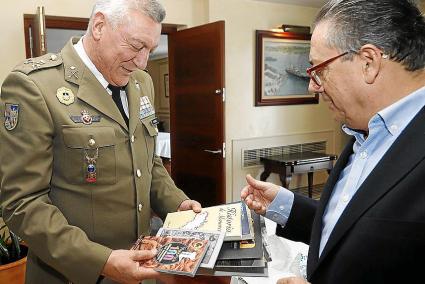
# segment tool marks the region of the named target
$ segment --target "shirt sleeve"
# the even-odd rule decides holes
[[[282,226],[285,226],[290,214],[293,205],[294,199],[294,193],[282,187],[281,188],[278,193],[272,202],[267,209],[265,217],[273,221]]]

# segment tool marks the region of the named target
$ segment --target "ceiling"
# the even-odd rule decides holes
[[[328,0],[254,0],[256,1],[267,2],[271,2],[283,4],[297,5],[302,6],[314,7],[319,8],[323,6],[327,1]]]

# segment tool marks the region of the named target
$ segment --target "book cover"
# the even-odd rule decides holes
[[[216,262],[219,253],[223,243],[225,233],[217,231],[213,232],[201,231],[195,231],[172,229],[160,228],[156,236],[169,236],[190,238],[194,238],[204,240],[209,240],[209,245],[204,257],[200,265],[201,267],[208,268],[213,268]]]
[[[235,241],[229,242],[224,242],[218,257],[219,260],[236,259],[260,259],[264,256],[263,247],[263,241],[262,236],[260,215],[259,215],[252,211],[251,213],[254,231],[254,239],[252,240]]]
[[[201,231],[216,231],[225,232],[225,236],[224,241],[252,239],[252,234],[242,234],[242,206],[246,205],[240,202],[236,202],[222,205],[204,208],[200,213],[195,213],[191,210],[169,213],[165,219],[163,228],[174,229]]]
[[[132,247],[132,249],[137,250],[151,249],[156,248],[158,252],[156,256],[152,259],[140,262],[140,265],[148,268],[152,268],[158,271],[168,273],[184,275],[190,276],[194,276],[207,250],[209,244],[209,240],[203,240],[191,238],[180,238],[169,236],[141,236]]]

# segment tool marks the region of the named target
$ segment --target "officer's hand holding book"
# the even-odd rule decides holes
[[[150,268],[147,268],[140,266],[139,262],[145,260],[153,258],[157,253],[156,248],[151,250],[113,250],[108,259],[101,274],[117,282],[122,283],[130,284],[135,283],[139,283],[145,279],[151,279],[159,277],[159,272],[156,271]]]
[[[255,179],[250,175],[247,175],[246,178],[248,185],[243,188],[241,192],[241,199],[244,200],[248,207],[253,210],[258,214],[263,215],[265,214],[267,209],[270,204],[274,199],[281,187],[272,183],[260,181]]]
[[[202,207],[200,203],[194,200],[193,200],[187,199],[189,200],[184,200],[180,205],[177,210],[177,211],[181,211],[192,210],[196,213],[200,213],[202,209]]]

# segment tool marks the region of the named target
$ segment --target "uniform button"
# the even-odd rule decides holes
[[[394,124],[390,126],[390,129],[394,132],[398,130],[398,126]]]
[[[137,177],[139,177],[140,178],[142,174],[141,175],[141,170],[139,169],[137,169],[136,173]]]
[[[88,143],[90,144],[88,145],[92,147],[95,146],[96,142],[93,138],[91,140],[90,138]]]
[[[131,137],[131,143],[134,143],[135,139],[135,136],[133,134]]]
[[[274,220],[278,220],[278,215],[276,214],[274,214],[273,217]]]
[[[369,156],[368,155],[366,151],[364,151],[360,153],[360,158],[365,159]]]
[[[280,205],[279,208],[282,212],[285,208],[283,205]]]
[[[348,194],[344,194],[342,198],[342,201],[345,202],[345,203],[349,201],[349,195]]]
[[[141,212],[143,207],[144,206],[140,203],[139,205],[138,203],[138,211]]]

